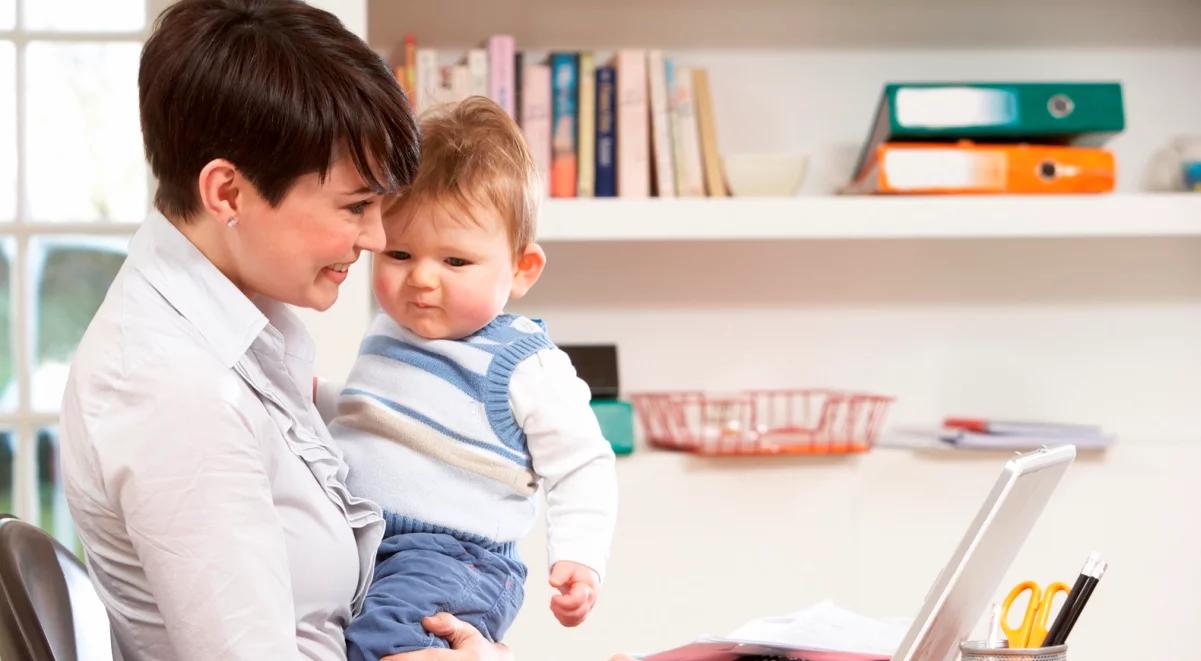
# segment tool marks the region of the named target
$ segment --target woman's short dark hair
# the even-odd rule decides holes
[[[229,160],[245,175],[272,206],[278,205],[298,177],[315,171],[323,178],[344,147],[368,187],[379,194],[393,191],[413,180],[419,159],[418,129],[405,96],[382,59],[332,15],[295,0],[183,0],[163,11],[142,53],[138,80],[142,131],[147,159],[159,183],[154,205],[167,217],[186,222],[200,209],[197,179],[202,168],[215,157]]]

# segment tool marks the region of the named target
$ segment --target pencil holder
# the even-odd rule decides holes
[[[962,661],[1067,661],[1067,645],[1062,645],[1039,648],[1024,649],[1020,648],[991,648],[983,641],[964,641],[960,646]]]

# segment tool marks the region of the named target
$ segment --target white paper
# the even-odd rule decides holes
[[[761,618],[747,623],[730,634],[726,639],[792,647],[886,655],[895,654],[911,623],[911,619],[905,618],[875,619],[840,608],[830,601],[824,601],[814,606],[787,616]]]

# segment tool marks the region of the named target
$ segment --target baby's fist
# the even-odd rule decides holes
[[[551,598],[551,610],[562,626],[573,627],[582,623],[595,604],[598,596],[600,580],[596,571],[584,565],[568,561],[559,561],[552,566],[549,580],[551,587],[556,589],[561,593]]]

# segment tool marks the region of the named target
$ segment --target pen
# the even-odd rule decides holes
[[[1107,563],[1102,560],[1099,553],[1093,551],[1088,558],[1067,600],[1061,608],[1050,631],[1044,641],[1043,646],[1048,647],[1064,644],[1070,632],[1101,577],[1107,568]]]

